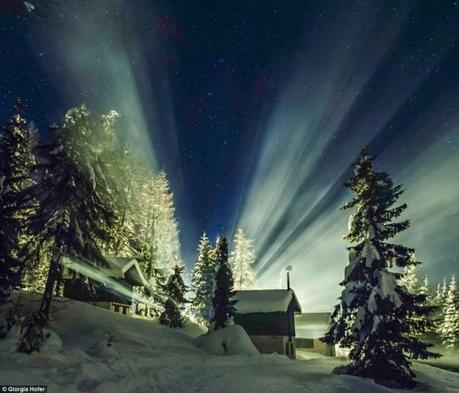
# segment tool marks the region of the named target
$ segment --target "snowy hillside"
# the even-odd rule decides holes
[[[13,338],[0,341],[0,384],[48,384],[48,393],[85,392],[105,393],[130,392],[134,393],[159,392],[188,393],[192,392],[283,393],[303,393],[350,392],[354,393],[389,392],[393,390],[377,385],[370,381],[348,376],[338,376],[330,373],[335,366],[342,364],[342,360],[331,358],[320,358],[302,354],[301,360],[293,361],[278,355],[213,355],[197,347],[203,341],[195,338],[202,333],[202,329],[192,324],[179,331],[164,327],[153,321],[131,318],[85,304],[64,299],[56,299],[51,316],[51,324],[53,331],[42,352],[28,355],[11,352],[14,347]],[[419,377],[420,384],[415,392],[459,392],[459,374],[424,365],[416,365],[415,370]],[[39,300],[29,296],[21,302],[33,303]]]

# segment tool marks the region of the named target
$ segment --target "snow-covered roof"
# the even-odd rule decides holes
[[[257,313],[286,312],[292,301],[294,302],[293,310],[296,312],[301,312],[301,308],[294,292],[292,289],[272,289],[268,290],[242,290],[237,292],[232,299],[238,301],[235,305],[237,313],[242,314]]]
[[[118,278],[124,278],[128,275],[141,285],[145,286],[149,285],[143,275],[136,259],[132,258],[124,257],[115,257],[111,256],[106,258],[106,262],[107,260],[109,266],[108,269],[112,272],[112,276]]]
[[[65,256],[62,259],[62,264],[70,269],[84,274],[85,270],[88,269],[96,270],[103,276],[124,280],[128,277],[139,286],[147,286],[149,285],[142,273],[137,261],[133,258],[123,257],[115,257],[111,256],[105,257],[108,266],[93,266],[87,261],[73,257]]]

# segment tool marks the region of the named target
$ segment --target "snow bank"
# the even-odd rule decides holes
[[[196,346],[212,354],[221,355],[233,355],[237,354],[242,355],[250,355],[259,354],[258,350],[254,346],[244,329],[239,325],[232,325],[220,330],[212,331],[197,338],[195,342]]]
[[[294,291],[290,289],[272,289],[270,290],[245,290],[237,291],[233,298],[236,302],[235,307],[238,314],[257,313],[281,312],[285,312],[293,298],[299,307],[299,303],[296,298]]]
[[[27,355],[14,352],[14,335],[0,342],[0,383],[5,384],[34,384],[47,385],[49,393],[142,393],[147,392],[170,393],[252,393],[256,392],[273,393],[406,393],[377,385],[372,381],[349,376],[336,375],[331,372],[336,367],[344,364],[342,359],[328,357],[302,356],[305,360],[293,361],[282,355],[250,353],[247,335],[242,334],[239,326],[232,326],[210,334],[208,338],[202,338],[204,344],[221,350],[225,341],[232,356],[215,355],[202,348],[195,347],[197,339],[188,336],[202,332],[202,327],[189,323],[182,331],[162,326],[156,321],[128,317],[82,303],[63,299],[56,299],[52,307],[49,336],[41,352]],[[414,368],[420,383],[415,393],[438,392],[458,392],[459,374],[420,364],[414,363]],[[41,300],[27,293],[21,301],[23,310],[30,308],[36,310]]]

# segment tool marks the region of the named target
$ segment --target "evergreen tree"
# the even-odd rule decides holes
[[[230,255],[229,259],[233,274],[234,280],[234,290],[243,290],[252,289],[255,279],[255,274],[252,268],[252,265],[255,260],[255,254],[252,243],[249,239],[246,238],[245,234],[240,227],[237,231],[233,242],[234,248]]]
[[[443,309],[447,298],[448,290],[448,286],[446,278],[444,276],[442,283],[438,284],[435,299],[435,304],[441,309]]]
[[[169,189],[169,184],[165,172],[155,173],[148,164],[134,155],[126,145],[122,145],[106,156],[111,170],[116,181],[114,187],[117,191],[115,197],[115,209],[118,217],[114,239],[107,246],[106,252],[118,256],[134,257],[138,260],[140,268],[150,284],[147,296],[154,305],[153,309],[162,309],[166,298],[163,289],[165,277],[172,273],[175,264],[181,264],[180,255],[180,246],[178,238],[178,227],[175,217],[175,211],[173,203],[173,196]]]
[[[128,149],[125,147],[116,153],[116,162],[111,163],[117,178],[117,186],[120,191],[116,202],[116,206],[120,219],[117,225],[117,235],[110,248],[115,255],[134,256],[138,259],[141,268],[147,279],[152,279],[159,271],[163,276],[171,273],[176,262],[180,263],[180,247],[178,235],[178,227],[175,217],[175,211],[172,194],[169,188],[169,183],[165,172],[156,173],[144,162],[134,157]]]
[[[198,249],[198,256],[193,269],[191,282],[194,293],[191,303],[191,309],[194,315],[199,322],[209,326],[212,316],[213,308],[212,301],[215,288],[215,270],[217,261],[209,239],[205,232],[201,237]]]
[[[174,264],[178,263],[182,263],[180,259],[180,245],[178,237],[179,232],[177,222],[175,218],[175,211],[173,198],[173,194],[170,190],[170,186],[165,171],[161,171],[155,178],[155,185],[158,191],[158,195],[159,199],[157,203],[158,208],[154,239],[156,243],[157,256],[159,268],[168,273],[174,268]]]
[[[415,386],[414,376],[408,357],[425,358],[439,356],[428,351],[429,345],[417,338],[415,333],[427,331],[429,324],[425,320],[413,321],[412,315],[422,316],[430,313],[433,309],[424,305],[425,296],[410,293],[400,282],[401,274],[392,272],[391,268],[404,268],[417,263],[414,258],[414,250],[398,244],[389,243],[388,240],[408,228],[409,221],[393,222],[406,208],[405,204],[393,207],[403,191],[400,186],[395,186],[387,173],[373,171],[373,158],[363,149],[354,169],[354,175],[345,184],[354,194],[354,198],[344,205],[343,209],[357,208],[357,212],[351,218],[349,232],[345,239],[353,244],[349,248],[349,263],[345,270],[345,277],[341,285],[345,287],[332,316],[332,324],[324,339],[325,342],[337,344],[350,349],[351,364],[342,370],[346,373],[370,378],[382,383],[405,387]]]
[[[442,282],[437,285],[436,293],[432,303],[436,306],[435,317],[435,331],[437,336],[441,341],[442,333],[442,328],[445,316],[445,305],[447,297],[448,291],[448,286],[447,281],[445,276]]]
[[[146,167],[132,152],[127,145],[123,144],[115,147],[113,151],[107,151],[105,159],[109,166],[112,176],[115,180],[115,184],[113,188],[118,189],[114,196],[114,201],[118,219],[116,223],[116,235],[113,239],[107,246],[107,253],[119,256],[126,257],[139,256],[143,245],[141,237],[139,235],[139,227],[141,223],[138,214],[143,208],[140,196],[140,187],[150,175],[147,171]]]
[[[160,317],[160,323],[168,326],[172,328],[177,328],[182,327],[183,323],[182,313],[184,304],[187,302],[185,295],[187,288],[181,276],[184,270],[183,266],[176,265],[165,286],[165,292],[168,296],[164,306],[164,310]]]
[[[7,209],[4,205],[5,194],[6,194],[4,185],[5,177],[3,174],[0,178],[0,338],[4,338],[15,321],[12,313],[11,294],[12,287],[17,280],[17,276],[21,265],[19,260],[13,256],[13,252],[15,245],[15,238],[10,235],[7,224],[11,225],[4,213]],[[4,156],[0,155],[2,170],[5,164],[4,161]]]
[[[414,324],[420,323],[425,324],[426,328],[413,334],[425,337],[425,333],[436,333],[438,322],[438,312],[441,310],[436,305],[432,298],[429,287],[429,283],[427,274],[425,274],[421,285],[418,281],[416,265],[412,265],[411,268],[405,269],[405,274],[402,276],[401,281],[406,287],[410,293],[422,295],[425,299],[421,304],[427,307],[430,307],[432,311],[421,315],[413,314],[409,317]]]
[[[450,283],[444,308],[444,318],[441,327],[440,331],[443,345],[447,348],[459,348],[459,314],[458,291],[456,283],[455,276],[453,275]]]
[[[426,297],[426,301],[427,303],[431,303],[432,302],[432,298],[430,288],[429,281],[427,273],[424,276],[421,286],[419,288],[419,292],[420,294],[425,296]]]
[[[32,172],[35,160],[32,150],[34,141],[35,130],[33,125],[28,125],[23,116],[23,105],[19,99],[14,108],[12,119],[8,121],[0,135],[0,337],[5,337],[14,321],[10,300],[10,293],[12,289],[20,284],[25,265],[24,261],[29,261],[33,253],[33,243],[26,232],[25,221],[35,207],[34,199],[24,198],[23,194],[33,185]]]
[[[400,280],[401,284],[405,286],[410,293],[416,293],[419,289],[418,285],[417,270],[417,264],[410,264],[405,267],[404,272]]]
[[[47,320],[54,288],[61,275],[60,262],[63,255],[78,257],[97,264],[106,264],[101,247],[112,238],[115,216],[106,177],[107,171],[99,156],[113,132],[112,126],[117,116],[112,112],[104,116],[98,121],[91,121],[86,107],[82,106],[67,112],[63,127],[54,127],[50,129],[51,143],[40,145],[42,175],[40,181],[31,191],[39,199],[39,206],[36,212],[29,220],[29,225],[33,235],[39,237],[41,243],[49,244],[52,251],[46,285],[40,311]]]
[[[235,313],[236,309],[234,305],[237,302],[231,299],[234,295],[233,288],[233,280],[231,268],[228,262],[228,246],[226,238],[222,237],[218,241],[216,248],[217,272],[215,278],[215,288],[213,300],[213,314],[212,321],[214,330],[226,327],[228,322]]]

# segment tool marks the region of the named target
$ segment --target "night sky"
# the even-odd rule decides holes
[[[402,200],[408,203],[407,215],[413,226],[397,240],[415,248],[433,284],[459,270],[459,153],[459,2],[450,1],[149,1],[29,0],[36,8],[28,13],[18,0],[0,0],[0,117],[6,120],[17,96],[28,100],[27,116],[42,130],[52,123],[59,123],[66,110],[85,101],[94,114],[113,109],[121,112],[120,133],[158,169],[166,169],[174,192],[181,234],[182,256],[188,266],[192,265],[199,236],[205,230],[214,238],[218,233],[230,235],[240,225],[255,242],[260,287],[277,287],[281,270],[290,263],[293,267],[292,283],[307,310],[324,310],[334,303],[347,259],[342,235],[346,234],[348,213],[338,209],[349,196],[343,185],[358,151],[366,144],[378,157],[377,168],[386,170],[407,189]]]

